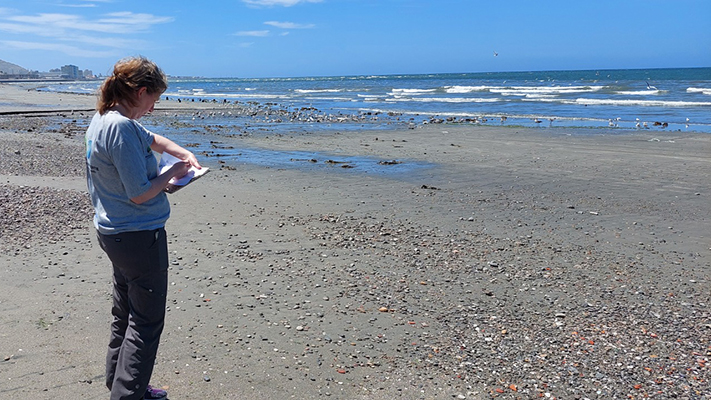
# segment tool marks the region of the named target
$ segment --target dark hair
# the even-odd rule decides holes
[[[99,97],[97,105],[97,109],[100,114],[104,114],[112,107],[121,102],[124,102],[131,106],[135,106],[137,100],[135,94],[141,87],[145,87],[149,93],[162,93],[166,90],[168,85],[166,76],[158,66],[153,62],[142,56],[131,57],[120,60],[114,66],[112,75],[106,78],[99,90]]]

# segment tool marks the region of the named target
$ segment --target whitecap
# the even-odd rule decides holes
[[[711,88],[699,88],[689,87],[688,89],[687,87],[687,92],[692,93],[701,93],[705,95],[711,95]]]
[[[395,97],[397,98],[386,99],[386,101],[391,102],[415,102],[434,103],[438,102],[445,103],[489,103],[498,102],[502,99],[494,98],[401,98]]]
[[[604,88],[604,86],[569,86],[565,87],[557,86],[512,86],[510,87],[492,87],[488,90],[493,93],[499,93],[510,96],[512,95],[523,96],[527,94],[562,94],[583,93],[596,92]]]
[[[344,90],[338,89],[295,89],[294,92],[303,94],[324,93],[337,93],[342,91]]]
[[[406,94],[407,95],[417,95],[429,93],[432,93],[436,91],[436,89],[396,89],[394,88],[390,94],[395,96],[400,95]]]
[[[615,92],[616,94],[625,95],[630,95],[634,96],[641,95],[655,95],[660,94],[664,91],[658,90],[642,90],[638,91],[619,91]]]
[[[711,102],[697,102],[675,101],[640,100],[624,100],[602,99],[598,99],[578,98],[573,103],[569,103],[565,100],[564,103],[569,104],[596,105],[610,105],[637,106],[660,107],[688,107],[711,106]]]
[[[446,86],[444,88],[446,93],[458,94],[476,92],[482,91],[486,91],[495,87],[487,86]]]

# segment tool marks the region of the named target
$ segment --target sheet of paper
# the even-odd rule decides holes
[[[198,169],[193,166],[190,169],[187,174],[182,177],[178,178],[172,178],[169,183],[176,186],[182,186],[187,185],[190,181],[203,175],[208,172],[209,168],[205,167]],[[161,174],[168,170],[169,168],[177,162],[181,161],[180,159],[171,155],[167,153],[163,153],[160,160],[159,167]]]

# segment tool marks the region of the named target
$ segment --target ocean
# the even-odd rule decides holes
[[[273,78],[246,79],[236,78],[170,78],[166,97],[186,101],[233,101],[274,105],[293,110],[307,108],[334,115],[395,115],[399,121],[416,124],[438,121],[528,127],[606,128],[619,129],[620,134],[628,130],[649,129],[672,131],[711,133],[711,68],[507,72],[481,73]],[[94,81],[48,84],[41,90],[93,93],[101,83]]]

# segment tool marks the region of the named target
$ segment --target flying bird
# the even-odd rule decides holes
[[[648,91],[649,90],[659,90],[654,86],[650,85],[649,82],[646,81]]]
[[[495,58],[496,56],[497,58],[498,54],[495,50],[493,53]]]

